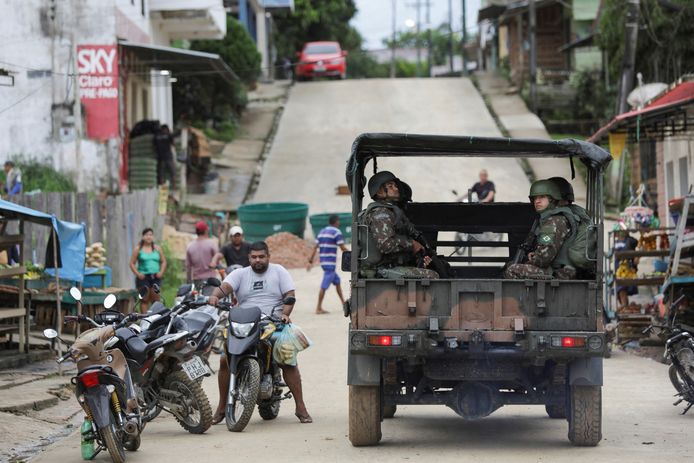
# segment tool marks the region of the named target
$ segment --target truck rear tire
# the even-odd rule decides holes
[[[381,409],[380,405],[381,395],[380,386],[357,386],[351,385],[349,388],[349,439],[352,445],[356,447],[377,445],[381,439]]]
[[[397,405],[395,404],[391,404],[393,405],[384,405],[383,408],[383,418],[388,419],[389,419],[393,418],[397,410]]]
[[[545,409],[548,416],[553,419],[567,419],[566,407],[563,405],[545,405]]]
[[[596,446],[602,438],[601,426],[602,422],[601,415],[602,411],[601,402],[601,386],[570,386],[570,392],[569,427],[568,437],[573,446]]]

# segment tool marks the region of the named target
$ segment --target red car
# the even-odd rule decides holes
[[[295,73],[297,80],[301,81],[323,76],[339,79],[344,79],[346,75],[346,61],[347,51],[343,51],[338,42],[308,42],[304,46],[302,51],[297,53],[299,60],[295,69]]]

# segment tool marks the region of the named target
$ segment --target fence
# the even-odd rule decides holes
[[[154,228],[156,238],[160,237],[165,217],[158,215],[158,190],[153,188],[122,195],[100,198],[91,193],[44,193],[14,196],[10,200],[24,206],[51,214],[62,220],[85,224],[86,243],[102,242],[106,249],[107,263],[112,269],[112,285],[117,287],[134,288],[134,278],[129,268],[129,260],[133,248],[138,241],[142,230],[147,227]],[[42,265],[45,261],[45,252],[50,231],[48,227],[25,223],[25,237],[24,246],[26,259]]]

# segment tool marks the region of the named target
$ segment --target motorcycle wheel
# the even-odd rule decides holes
[[[103,442],[107,449],[114,463],[124,463],[126,458],[125,455],[125,450],[119,438],[118,440],[115,424],[112,424],[108,427],[99,429]]]
[[[212,423],[213,417],[209,401],[201,386],[198,382],[191,380],[185,372],[181,371],[176,371],[167,376],[165,383],[165,388],[178,392],[183,395],[183,402],[182,404],[187,411],[187,415],[180,417],[175,415],[176,419],[185,430],[193,434],[201,434],[208,430]]]
[[[275,401],[258,404],[258,410],[259,414],[263,420],[272,420],[278,417],[281,403],[280,400],[275,400]]]
[[[683,371],[679,372],[678,377],[679,375],[683,387],[689,386],[690,388],[694,387],[694,351],[688,346],[678,350],[676,355],[682,367]]]
[[[231,396],[225,411],[225,420],[228,430],[234,432],[241,432],[247,425],[251,417],[256,404],[260,385],[260,369],[257,361],[250,359],[244,359],[239,364],[238,369],[236,393]]]

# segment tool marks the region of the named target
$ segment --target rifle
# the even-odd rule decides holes
[[[421,232],[415,230],[412,237],[423,246],[424,250],[417,255],[417,266],[424,269],[424,257],[428,256],[432,260],[428,268],[438,273],[440,278],[452,278],[453,275],[451,269],[450,264],[441,257],[437,255],[434,248],[429,243]]]
[[[539,217],[534,222],[526,239],[519,245],[515,255],[509,265],[517,264],[521,263],[525,261],[528,253],[531,252],[535,245],[536,236],[534,232],[536,227],[539,225]]]

